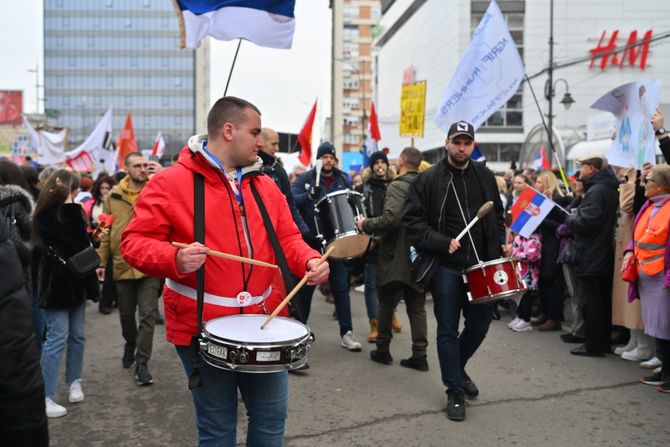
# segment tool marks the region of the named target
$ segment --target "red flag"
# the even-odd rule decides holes
[[[123,129],[119,135],[117,142],[117,157],[119,169],[125,169],[125,158],[128,154],[139,151],[135,140],[134,131],[132,123],[131,113],[129,112],[127,115],[126,121]]]
[[[369,119],[369,134],[371,138],[377,142],[381,139],[381,136],[378,123],[377,116],[374,105],[374,102],[371,102],[370,114]]]
[[[93,170],[95,163],[93,158],[89,152],[83,150],[76,156],[72,158],[66,159],[66,164],[73,169],[80,172],[90,172]]]
[[[315,101],[306,121],[298,136],[298,141],[301,148],[301,153],[298,160],[305,166],[309,166],[312,152],[311,147],[312,128],[314,123],[316,113],[317,101]]]
[[[542,146],[540,150],[541,154],[542,165],[545,170],[551,171],[551,162],[548,160],[546,155],[544,146]]]

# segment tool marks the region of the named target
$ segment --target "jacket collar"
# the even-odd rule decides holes
[[[187,148],[183,149],[179,156],[178,162],[184,165],[190,169],[199,173],[206,177],[218,177],[217,172],[222,172],[225,177],[226,173],[222,171],[217,162],[204,150],[207,140],[207,134],[193,136],[189,139]],[[242,176],[249,174],[258,174],[263,163],[260,157],[257,157],[256,162],[248,166],[242,167]]]

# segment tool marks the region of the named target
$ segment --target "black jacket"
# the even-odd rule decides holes
[[[86,222],[81,206],[77,204],[53,204],[34,216],[34,225],[40,239],[40,249],[41,253],[38,271],[37,291],[41,308],[73,309],[83,303],[86,298],[97,301],[99,294],[99,285],[95,271],[85,278],[77,278],[59,258],[65,260],[69,257],[86,248],[90,243],[86,230]]]
[[[40,364],[40,357],[36,340],[34,335],[31,299],[25,287],[25,282],[15,245],[9,239],[9,231],[7,221],[0,219],[0,270],[2,277],[0,286],[0,434],[12,430],[27,430],[46,424],[44,400],[44,388]]]
[[[545,278],[558,278],[561,273],[561,269],[557,262],[559,250],[559,241],[556,232],[557,228],[565,221],[567,214],[558,207],[554,207],[548,215],[542,222],[539,227],[539,231],[542,237],[541,256],[540,277]],[[572,196],[561,196],[556,192],[551,199],[560,206],[564,208],[568,206],[572,200]]]
[[[448,253],[450,243],[465,226],[464,222],[457,228],[445,228],[443,220],[445,213],[455,211],[443,209],[447,199],[447,192],[451,190],[448,186],[454,177],[445,159],[419,175],[410,187],[402,218],[402,223],[414,245],[421,253],[430,253],[438,256],[440,261],[450,263],[453,257]],[[483,262],[501,257],[501,246],[505,239],[505,231],[503,221],[503,209],[494,175],[484,164],[471,160],[468,168],[474,170],[483,200],[479,207],[486,201],[493,201],[494,209],[475,225],[483,225],[482,234],[483,240],[474,242],[484,248],[479,254]]]
[[[586,192],[577,210],[577,214],[567,216],[566,223],[574,236],[570,249],[573,253],[572,262],[576,276],[589,276],[612,275],[614,260],[614,235],[619,198],[618,190],[619,182],[611,170],[607,168],[595,173],[591,178],[587,179],[584,185]]]
[[[8,229],[9,233],[9,238],[14,244],[20,259],[24,272],[29,272],[31,264],[31,240],[32,214],[34,206],[31,194],[19,186],[13,185],[0,185],[0,218],[9,220],[12,223]]]
[[[362,185],[355,189],[363,195],[366,213],[366,218],[375,218],[382,214],[384,207],[384,202],[388,186],[391,180],[386,178],[382,179],[371,177]],[[372,235],[376,243],[371,245],[365,255],[365,260],[371,262],[378,262],[379,248],[379,241],[375,234]]]

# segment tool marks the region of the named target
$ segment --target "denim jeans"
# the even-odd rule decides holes
[[[35,291],[33,291],[32,298],[32,309],[34,332],[40,353],[41,353],[44,342],[44,338],[46,331],[46,321],[43,309],[39,307],[39,297]]]
[[[349,291],[349,271],[344,261],[338,260],[329,260],[330,273],[329,282],[335,303],[335,307],[338,319],[340,330],[340,336],[342,336],[348,331],[353,329],[351,313],[351,307]]]
[[[437,348],[441,371],[442,381],[449,391],[462,390],[463,380],[462,371],[469,360],[483,341],[486,335],[492,319],[491,306],[467,302],[466,289],[462,276],[462,270],[446,266],[440,265],[431,281],[430,288],[434,302],[434,312],[437,323]],[[459,335],[459,322],[462,310],[464,318],[464,330]]]
[[[364,282],[365,288],[364,292],[366,308],[367,309],[368,319],[377,319],[379,311],[377,288],[376,286],[377,280],[378,263],[375,261],[368,261],[365,263],[364,276]]]
[[[85,303],[73,309],[44,309],[46,321],[46,340],[42,348],[41,365],[45,388],[45,397],[53,398],[57,395],[59,371],[62,353],[67,344],[66,367],[66,383],[69,384],[82,377],[82,370],[85,339],[84,333],[85,319]]]
[[[260,374],[234,372],[213,367],[201,360],[200,371],[203,385],[191,391],[195,408],[200,447],[236,447],[236,438],[238,395],[238,386],[247,410],[248,424],[246,446],[253,446],[275,447],[284,445],[284,431],[288,408],[288,375],[286,371],[274,373]],[[192,369],[188,346],[175,346],[188,378]]]

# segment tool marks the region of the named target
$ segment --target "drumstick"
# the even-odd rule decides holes
[[[320,159],[319,159],[315,161],[316,179],[315,186],[318,187],[320,182],[320,178],[323,161]]]
[[[480,207],[475,217],[462,231],[455,239],[455,240],[459,241],[469,230],[477,221],[481,219],[490,212],[494,205],[492,201],[488,201]]]
[[[264,330],[267,325],[288,303],[293,297],[302,287],[307,281],[307,273],[301,280],[291,291],[279,305],[265,321],[260,328]],[[317,266],[324,262],[328,258],[335,248],[336,247],[332,245],[319,260]]]
[[[249,264],[277,269],[279,266],[261,261],[248,258],[208,249],[207,254],[231,260],[233,260]],[[190,246],[187,244],[176,242],[172,242],[172,245],[179,248],[186,248]]]

